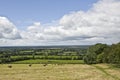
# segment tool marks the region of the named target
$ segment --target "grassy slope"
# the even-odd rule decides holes
[[[0,65],[0,80],[116,80],[116,79],[108,75],[105,74],[107,73],[108,73],[113,76],[115,76],[120,79],[120,69],[109,68],[109,66],[105,64],[99,64],[92,66],[94,65],[78,64],[64,64],[60,65],[50,64],[46,66],[43,66],[43,64],[34,64],[30,67],[29,68],[28,64],[12,64],[12,68],[8,68],[8,64],[2,64],[4,65]],[[101,72],[101,68],[107,72],[105,73],[102,70]],[[98,68],[94,67],[96,66],[100,68]]]
[[[104,66],[102,66],[98,64],[92,66],[94,66],[94,67],[102,72],[107,76],[109,76],[115,79],[116,80],[120,80],[120,78],[113,74],[112,75],[113,71],[115,71],[116,68],[111,69],[113,68],[112,67]],[[112,70],[112,72],[109,72],[109,70]],[[117,72],[118,71],[114,72],[117,73]],[[119,75],[120,73],[120,72],[118,73]],[[119,69],[118,70],[119,72]]]

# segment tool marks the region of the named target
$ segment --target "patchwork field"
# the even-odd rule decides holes
[[[11,68],[10,69],[10,64],[0,64],[0,80],[120,80],[120,69],[114,68],[111,67],[106,64],[89,65],[83,64],[50,64],[46,65],[42,64],[32,64],[30,68],[29,64],[11,64]]]

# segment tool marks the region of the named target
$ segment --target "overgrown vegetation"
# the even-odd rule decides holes
[[[116,66],[120,66],[120,43],[114,44],[110,45],[112,46],[108,45],[99,43],[97,44],[92,46],[88,48],[87,53],[84,57],[84,62],[88,64],[103,63],[115,64]]]

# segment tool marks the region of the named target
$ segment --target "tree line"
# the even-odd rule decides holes
[[[39,59],[43,60],[41,59],[46,60],[44,59],[51,60],[82,60],[84,52],[85,54],[86,52],[86,48],[58,48],[50,49],[52,48],[44,49],[37,49],[39,48],[30,49],[26,48],[28,49],[15,48],[14,50],[14,48],[10,49],[12,48],[9,48],[5,49],[7,48],[4,48],[0,49],[0,63],[8,63],[18,61],[33,59]]]
[[[87,52],[85,56],[84,55],[83,59],[86,64],[90,64],[103,63],[115,64],[119,64],[120,66],[120,43],[110,45],[98,43],[94,45],[89,47],[87,50]]]

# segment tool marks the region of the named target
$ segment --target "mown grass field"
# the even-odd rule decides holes
[[[120,80],[120,69],[116,68],[114,68],[106,64],[87,65],[85,64],[58,64],[60,65],[56,64],[49,64],[46,66],[43,65],[45,64],[32,64],[31,68],[30,66],[29,68],[29,64],[11,64],[12,68],[9,68],[8,65],[10,64],[0,64],[0,80]]]

